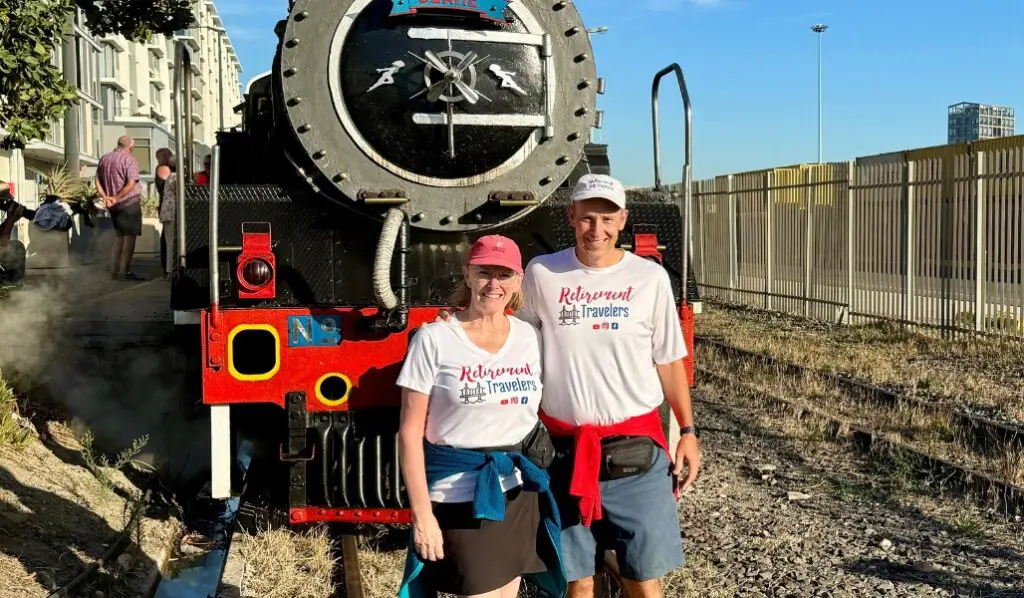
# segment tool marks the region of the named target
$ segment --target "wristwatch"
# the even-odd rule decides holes
[[[680,436],[684,436],[687,434],[693,434],[698,437],[700,436],[699,429],[695,426],[686,426],[680,428]]]

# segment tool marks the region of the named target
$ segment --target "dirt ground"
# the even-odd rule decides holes
[[[41,426],[43,438],[34,437],[20,447],[0,446],[0,598],[43,597],[71,580],[81,571],[102,556],[131,519],[133,507],[141,494],[119,471],[107,470],[111,486],[106,486],[85,466],[81,445],[67,427],[54,421]],[[80,587],[73,595],[138,596],[158,574],[157,565],[177,533],[178,525],[173,518],[155,519],[143,514],[140,524],[133,526],[129,546],[90,583]]]
[[[925,329],[908,330],[882,322],[853,326],[836,324],[706,301],[703,312],[695,318],[695,333],[722,341],[741,348],[770,355],[804,366],[830,372],[844,373],[917,396],[950,402],[964,409],[998,419],[1024,421],[1024,339],[974,336],[961,334],[958,338]]]

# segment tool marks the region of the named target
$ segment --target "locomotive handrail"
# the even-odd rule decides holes
[[[214,144],[212,150],[209,195],[209,273],[211,309],[213,314],[217,314],[219,301],[219,211],[218,207],[219,191],[219,173],[220,153],[221,149],[219,144]],[[217,324],[217,318],[213,318],[213,325]]]
[[[177,40],[175,47],[175,54],[173,72],[173,88],[175,139],[175,152],[177,167],[176,209],[175,222],[177,229],[175,237],[177,246],[176,259],[179,269],[184,269],[186,250],[185,201],[185,185],[191,180],[193,151],[192,124],[192,76],[184,76],[191,67],[191,54],[182,40]],[[182,95],[187,99],[184,106],[185,123],[182,118]]]
[[[691,182],[692,152],[692,107],[683,72],[678,63],[673,63],[660,71],[655,75],[652,86],[652,113],[654,144],[655,190],[661,190],[660,138],[658,111],[658,94],[661,79],[671,72],[675,72],[684,107],[685,119],[683,180],[682,206],[684,230],[687,245],[683,252],[682,277],[682,302],[687,303],[687,295],[690,258],[693,254],[692,231],[693,220],[692,215]]]

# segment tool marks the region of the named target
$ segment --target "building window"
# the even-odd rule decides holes
[[[93,146],[93,155],[98,157],[102,155],[103,151],[103,142],[100,109],[93,106],[89,109],[92,113],[92,119],[94,135]]]
[[[122,116],[122,110],[123,94],[115,89],[111,88],[104,89],[103,101],[105,118],[108,120],[116,119]]]
[[[110,44],[104,44],[103,54],[101,62],[102,68],[102,77],[116,79],[118,73],[119,59],[118,54]]]
[[[132,153],[138,163],[140,174],[152,174],[151,148],[149,138],[134,138],[135,145]]]
[[[150,92],[150,99],[151,107],[158,112],[162,112],[161,91],[159,87],[155,84],[151,83],[149,86]]]

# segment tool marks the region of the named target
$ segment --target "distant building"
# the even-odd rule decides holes
[[[963,102],[948,107],[948,143],[962,143],[1015,135],[1015,121],[1013,108],[975,103]]]

